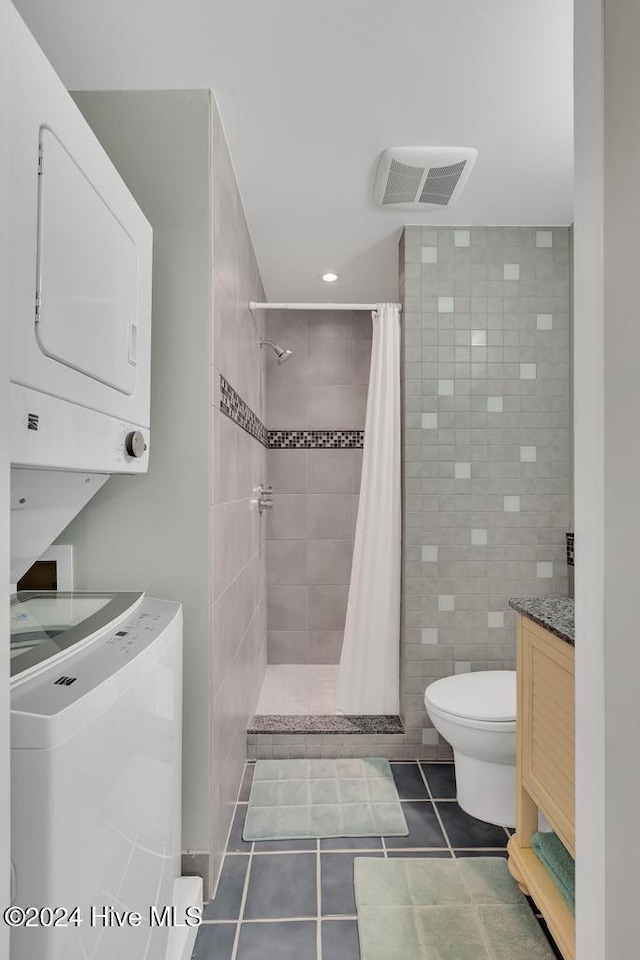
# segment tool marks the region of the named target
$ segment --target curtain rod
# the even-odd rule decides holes
[[[357,303],[260,303],[251,301],[249,305],[250,310],[260,309],[297,310],[307,310],[358,311],[363,310],[372,311],[377,309],[380,304],[374,303],[367,304]],[[396,304],[401,311],[402,304]]]

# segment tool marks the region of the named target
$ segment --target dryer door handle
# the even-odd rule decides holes
[[[129,337],[128,358],[128,362],[133,365],[137,365],[138,359],[138,326],[134,319],[130,324]]]

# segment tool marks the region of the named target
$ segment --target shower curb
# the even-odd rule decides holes
[[[328,734],[353,735],[404,735],[405,731],[401,718],[396,715],[255,715],[246,730],[249,735],[272,734],[301,735]]]

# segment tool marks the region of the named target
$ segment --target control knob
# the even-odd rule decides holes
[[[125,439],[125,449],[128,455],[135,458],[139,458],[142,457],[146,449],[146,444],[142,432],[137,430],[129,433]]]

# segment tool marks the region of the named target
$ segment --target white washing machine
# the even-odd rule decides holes
[[[180,883],[182,676],[182,607],[178,603],[152,599],[138,593],[22,593],[13,598],[11,606],[11,763],[13,904],[23,908],[58,907],[77,914],[59,914],[61,925],[52,927],[47,913],[37,918],[35,926],[12,929],[11,960],[162,960],[169,955],[170,929],[152,925],[150,909],[172,904]],[[117,919],[137,911],[143,919],[139,927]],[[176,921],[190,925],[183,914]]]

